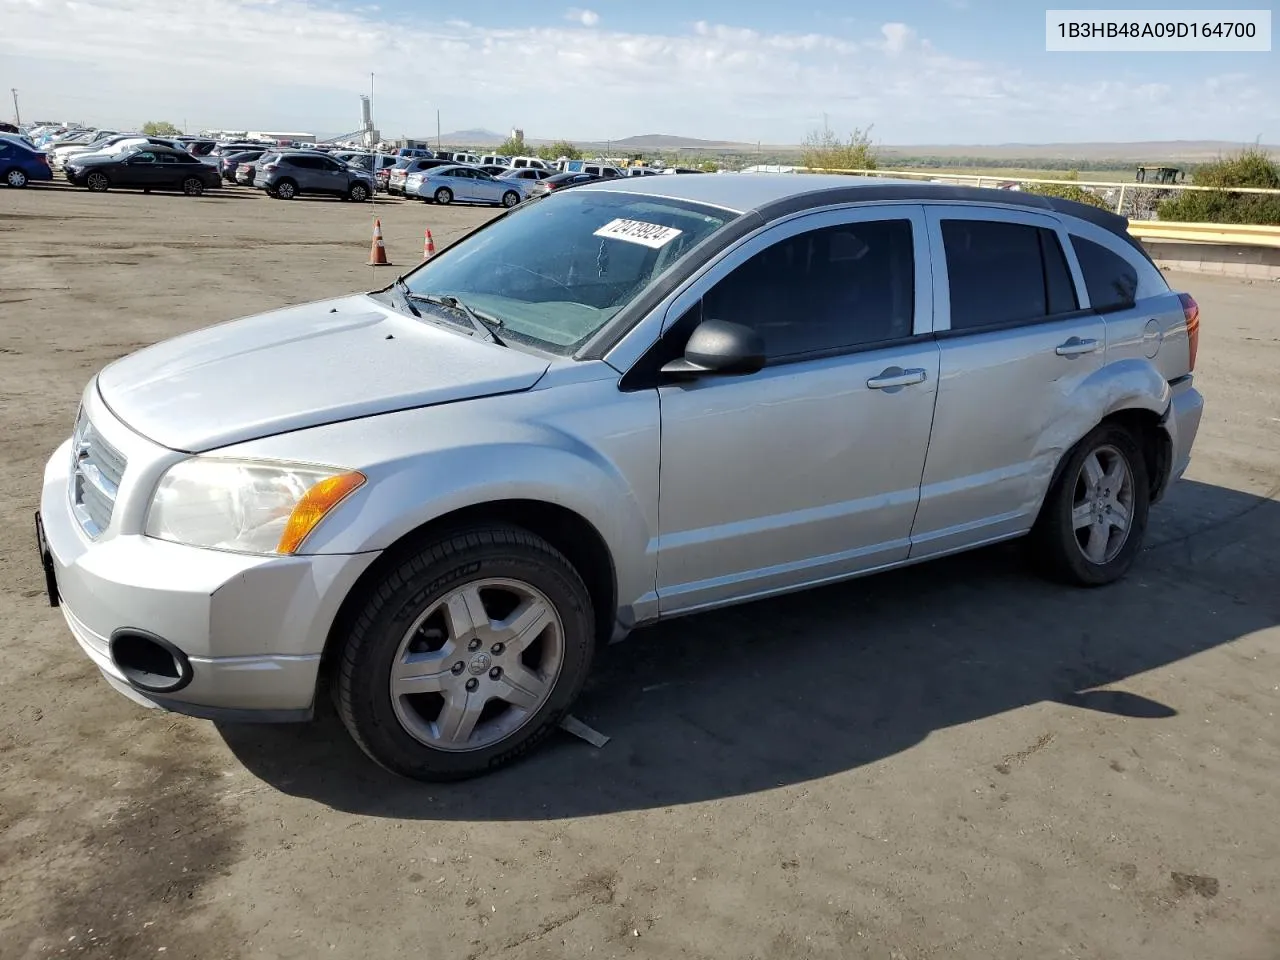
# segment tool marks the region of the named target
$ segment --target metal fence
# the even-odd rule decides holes
[[[935,171],[900,170],[832,169],[795,167],[797,173],[826,173],[921,180],[932,182],[1004,189],[1019,189],[1031,185],[1056,185],[1080,187],[1098,196],[1109,204],[1115,212],[1132,220],[1156,220],[1158,204],[1182,191],[1215,191],[1223,188],[1181,184],[1167,184],[1136,182],[1117,182],[996,176],[985,174],[940,173]],[[1227,192],[1280,195],[1280,189],[1241,187],[1231,189]]]

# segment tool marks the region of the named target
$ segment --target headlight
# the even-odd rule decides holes
[[[293,554],[309,534],[334,507],[366,482],[362,473],[309,465],[195,457],[176,464],[161,479],[148,512],[145,533],[151,537],[187,545],[259,554]]]

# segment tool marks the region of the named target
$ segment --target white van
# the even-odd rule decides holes
[[[479,165],[484,166],[500,166],[509,167],[512,165],[511,158],[500,155],[484,155],[480,157]]]
[[[529,168],[544,169],[548,169],[547,163],[538,157],[518,156],[510,159],[510,166],[515,169]]]

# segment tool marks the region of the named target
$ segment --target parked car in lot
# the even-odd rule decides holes
[[[411,174],[406,181],[404,194],[444,205],[456,202],[514,207],[525,198],[527,188],[524,182],[500,180],[475,167],[463,165],[449,165]]]
[[[531,183],[548,178],[554,175],[556,171],[543,168],[522,168],[518,169],[509,169],[498,175],[499,179],[525,180]]]
[[[485,772],[524,756],[570,712],[599,646],[645,623],[814,586],[1024,536],[1037,564],[1066,583],[1097,587],[1121,578],[1141,554],[1150,506],[1187,467],[1204,405],[1194,381],[1200,319],[1194,299],[1171,288],[1118,216],[1069,201],[1023,193],[817,175],[602,180],[507,212],[379,291],[300,305],[192,332],[111,363],[86,385],[74,429],[46,465],[36,534],[49,592],[82,649],[114,687],[137,700],[202,717],[235,721],[308,719],[325,669],[343,722],[367,755],[399,775],[449,780]]]
[[[312,151],[292,151],[288,152],[264,154],[255,163],[254,186],[279,199],[290,200],[305,194],[331,195],[363,203],[374,194],[373,176],[367,171],[349,166],[324,154]]]
[[[66,166],[67,179],[74,184],[82,185],[95,192],[103,192],[112,188],[137,188],[148,192],[152,190],[179,190],[190,196],[200,196],[206,189],[220,187],[221,180],[215,168],[184,151],[159,145],[149,145],[144,149],[127,150],[118,154],[105,154],[73,157]]]
[[[31,181],[49,181],[54,178],[46,154],[15,135],[0,134],[0,180],[9,187],[19,188],[26,187]]]
[[[241,165],[248,166],[252,177],[252,163],[257,160],[267,151],[263,148],[258,150],[239,152],[220,157],[217,162],[220,175],[224,180],[230,183],[237,183],[237,173]]]
[[[494,164],[481,164],[475,168],[493,177],[499,177],[508,172],[510,172],[510,168],[506,166]]]
[[[529,196],[533,197],[545,195],[554,191],[598,181],[604,178],[594,174],[582,172],[566,172],[554,174],[535,183],[529,188]]]
[[[423,172],[434,168],[455,165],[454,161],[435,158],[410,158],[399,159],[388,171],[387,192],[392,195],[403,195],[405,191],[405,183],[411,174]]]

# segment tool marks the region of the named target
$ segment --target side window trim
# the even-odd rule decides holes
[[[948,339],[1040,325],[1092,314],[1082,274],[1067,232],[1059,218],[1034,211],[1016,210],[992,206],[935,204],[925,203],[924,207],[928,231],[928,242],[933,281],[934,327],[937,339]],[[951,329],[951,310],[948,266],[942,232],[942,220],[979,220],[1014,224],[1050,230],[1056,236],[1067,264],[1079,306],[1076,310],[1022,320],[995,323],[972,329],[956,330]]]

